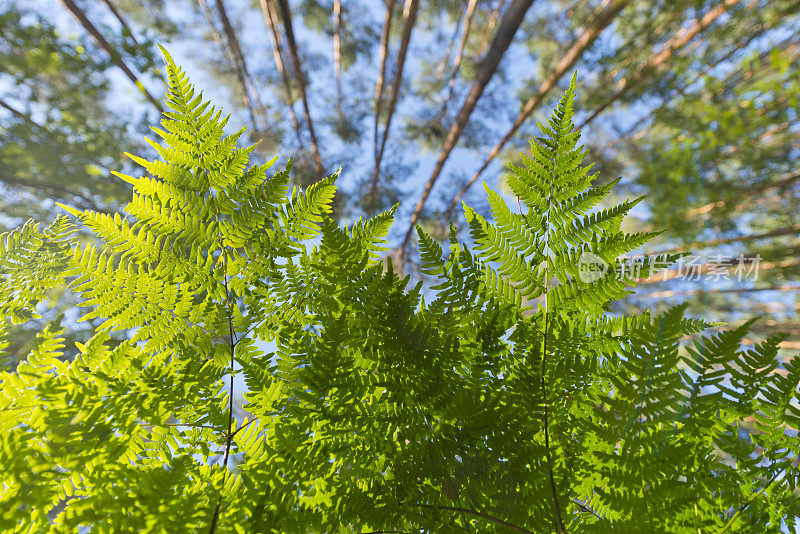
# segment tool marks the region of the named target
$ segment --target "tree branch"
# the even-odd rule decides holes
[[[497,5],[494,10],[493,10],[481,39],[481,44],[476,55],[480,56],[484,54],[488,47],[492,38],[493,32],[501,13],[507,2],[507,0],[498,0]]]
[[[341,75],[342,67],[341,44],[342,10],[341,0],[334,0],[333,9],[334,23],[333,46],[334,70],[334,77],[337,99],[336,107],[337,115],[341,118],[343,113],[342,110],[342,100],[343,102]]]
[[[477,0],[469,0],[466,7],[465,21],[461,36],[459,45],[454,62],[453,70],[448,81],[448,95],[439,113],[440,118],[446,116],[448,107],[454,96],[455,84],[461,65],[464,50],[469,34],[473,17],[477,6]]]
[[[241,90],[239,94],[243,106],[247,110],[252,127],[258,129],[258,123],[253,103],[248,92],[247,85],[232,48],[230,42],[226,43],[216,26],[212,12],[205,0],[197,0],[202,10],[210,28],[213,39],[226,55],[231,68],[236,76]]]
[[[150,61],[150,57],[141,45],[136,38],[134,33],[123,16],[115,6],[111,0],[102,0],[113,14],[123,28],[129,34],[130,38],[134,45],[148,61],[152,65],[154,73],[162,82],[167,83],[162,73],[158,67]]]
[[[254,108],[256,113],[262,121],[263,131],[275,136],[270,126],[265,107],[262,103],[259,92],[251,75],[247,67],[244,55],[234,29],[227,14],[227,11],[223,0],[217,0],[217,5],[223,27],[231,53],[235,70],[242,86],[244,92],[249,92],[252,96],[252,101],[248,95],[248,101]],[[259,132],[258,124],[254,122],[254,128]]]
[[[394,7],[394,0],[385,0],[386,7],[386,11],[380,39],[380,48],[379,57],[380,69],[378,78],[376,84],[375,111],[374,129],[373,134],[374,157],[376,162],[378,157],[378,133],[385,81],[386,67],[388,52],[388,46],[393,15]],[[373,188],[371,195],[374,195],[374,183]]]
[[[677,88],[671,93],[656,107],[644,115],[618,137],[604,146],[601,150],[605,150],[613,147],[618,143],[640,130],[646,122],[660,111],[666,108],[669,103],[676,98],[685,94],[688,89],[699,81],[709,72],[721,63],[728,60],[737,52],[743,49],[772,26],[774,23],[767,22],[759,27],[751,34],[741,41],[725,54],[713,62],[708,64],[689,81]],[[727,82],[737,74],[741,74],[739,70],[734,70],[730,75],[726,77],[723,83]],[[763,52],[758,59],[763,62],[769,56],[769,52]],[[792,39],[786,39],[778,47],[785,48]],[[634,139],[640,139],[643,132],[634,136]]]
[[[696,36],[705,30],[716,20],[741,0],[723,0],[701,17],[696,18],[691,26],[680,32],[674,37],[668,40],[659,52],[650,56],[644,64],[640,66],[630,75],[622,79],[618,90],[589,116],[577,129],[582,129],[593,121],[596,117],[631,89],[639,84],[652,72],[664,64],[680,49],[688,43]]]
[[[61,0],[62,4],[67,8],[93,38],[101,49],[111,56],[112,60],[144,95],[151,104],[161,113],[163,113],[163,109],[159,101],[154,98],[117,52],[89,20],[83,10],[78,7],[73,0]]]

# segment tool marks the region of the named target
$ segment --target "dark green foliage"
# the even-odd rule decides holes
[[[11,97],[0,95],[0,107],[7,116],[11,111],[1,104],[10,105],[13,111],[0,127],[0,177],[5,193],[0,201],[1,212],[17,224],[30,217],[40,221],[51,218],[52,204],[43,206],[31,199],[47,197],[91,208],[120,206],[126,192],[124,184],[106,180],[104,168],[120,168],[123,147],[130,147],[128,128],[133,129],[134,125],[123,123],[101,105],[108,96],[110,85],[103,75],[113,64],[94,56],[84,46],[86,42],[66,40],[52,24],[35,16],[25,8],[4,5],[0,10],[0,68]]]
[[[619,225],[636,200],[596,211],[614,182],[595,187],[572,123],[574,83],[509,181],[522,209],[517,214],[487,186],[493,223],[465,205],[474,251],[451,238],[448,254],[423,230],[418,230],[423,273],[437,277],[433,300],[424,302],[421,282],[412,288],[379,258],[396,208],[341,229],[329,216],[336,175],[288,193],[289,168],[266,178],[267,165],[247,167],[253,147],[235,148],[240,132],[224,137],[225,119],[202,99],[167,55],[169,111],[159,130],[158,161],[133,158],[147,170],[146,177],[119,176],[135,186],[125,217],[65,208],[104,241],[102,247],[71,242],[72,225],[63,216],[41,232],[33,223],[1,238],[0,307],[15,323],[30,318],[51,287],[65,279],[102,325],[71,361],[64,361],[60,325],[46,327],[27,360],[1,376],[0,463],[3,467],[0,528],[16,532],[70,531],[259,532],[774,532],[794,527],[799,510],[796,436],[800,358],[779,365],[776,336],[746,351],[738,349],[749,325],[684,345],[684,339],[711,325],[685,316],[680,306],[660,316],[611,317],[608,304],[629,294],[633,276],[618,275],[614,266],[654,234],[623,234]],[[582,281],[580,267],[589,253],[609,266],[598,278]],[[678,257],[644,259],[638,276],[645,276]],[[245,378],[244,417],[234,407],[237,373]],[[123,332],[125,341],[109,346],[111,331]],[[739,432],[751,420],[754,432]]]

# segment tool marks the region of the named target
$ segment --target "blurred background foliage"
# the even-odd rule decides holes
[[[616,197],[647,194],[628,230],[668,229],[647,251],[692,250],[691,276],[675,267],[667,275],[642,281],[636,295],[613,311],[658,310],[687,299],[694,315],[735,324],[758,314],[753,340],[781,330],[790,334],[782,347],[788,353],[800,349],[800,219],[799,108],[800,0],[149,0],[0,0],[0,229],[7,230],[31,218],[45,222],[56,214],[55,200],[81,208],[119,211],[130,196],[129,186],[111,176],[110,171],[138,172],[124,152],[153,156],[143,137],[160,118],[162,89],[158,44],[165,45],[207,94],[234,116],[230,125],[247,124],[251,141],[262,141],[257,158],[294,157],[294,181],[305,186],[341,165],[344,171],[335,213],[344,223],[402,202],[391,238],[395,261],[417,278],[412,227],[416,222],[444,241],[450,216],[456,221],[459,238],[468,240],[457,200],[485,209],[481,180],[502,187],[505,166],[516,162],[575,70],[578,74],[578,123],[600,182],[622,176]],[[60,303],[45,311],[43,321],[53,319],[69,306],[70,296],[59,291]],[[26,354],[33,331],[20,330],[14,353]]]

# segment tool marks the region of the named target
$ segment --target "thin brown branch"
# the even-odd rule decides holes
[[[507,0],[498,0],[496,7],[492,12],[481,39],[481,44],[476,54],[480,56],[484,54],[489,46],[493,35],[493,32],[501,13],[507,2]]]
[[[448,95],[443,104],[439,114],[440,118],[446,116],[447,109],[455,94],[455,85],[462,61],[464,51],[471,27],[472,21],[477,5],[477,0],[469,0],[465,9],[465,21],[462,30],[459,45],[454,62],[453,69],[448,82]]]
[[[589,507],[582,503],[577,499],[573,498],[571,502],[576,505],[584,511],[591,514],[592,515],[598,519],[602,519],[602,517],[593,510],[589,508]]]
[[[437,66],[435,73],[435,83],[437,84],[441,82],[444,74],[445,69],[450,59],[451,54],[456,42],[465,12],[464,10],[459,12],[459,17],[455,25],[453,33],[449,41],[442,58]]]
[[[385,82],[386,66],[388,55],[388,49],[391,25],[393,16],[394,6],[394,0],[385,0],[386,7],[386,11],[380,39],[380,48],[379,57],[380,69],[378,78],[376,84],[375,115],[373,137],[374,156],[377,162],[378,146],[378,133]],[[371,195],[374,195],[374,186]]]
[[[149,56],[136,38],[134,33],[125,19],[116,7],[111,0],[103,0],[103,1],[123,28],[128,34],[135,48],[139,50],[143,57],[149,60]],[[167,83],[162,73],[158,67],[153,64],[153,70],[156,75],[161,81]]]
[[[667,30],[680,26],[682,17],[691,4],[691,0],[676,0],[669,5],[668,17],[648,17],[640,27],[635,32],[631,32],[629,38],[619,46],[617,50],[627,51],[627,57],[620,58],[614,62],[612,76],[621,71],[630,67],[649,47],[654,46],[664,37]],[[646,35],[647,39],[642,39],[641,35]]]
[[[256,418],[252,418],[246,422],[242,426],[238,428],[232,433],[231,438],[257,420]]]
[[[62,3],[81,24],[84,28],[93,38],[100,48],[104,50],[137,88],[160,113],[164,113],[160,102],[154,98],[139,79],[128,66],[116,50],[111,45],[88,18],[83,10],[72,0],[61,0]]]
[[[742,0],[723,0],[700,17],[695,19],[692,24],[667,41],[659,52],[652,55],[632,73],[621,80],[618,89],[585,120],[577,129],[582,129],[590,123],[606,109],[633,88],[670,60],[675,53],[687,44],[695,37],[704,31],[714,22]]]
[[[229,64],[236,76],[239,83],[240,89],[239,93],[242,105],[248,111],[250,122],[254,128],[257,128],[258,123],[254,106],[249,94],[245,80],[229,42],[224,40],[216,25],[212,11],[205,0],[197,0],[200,7],[203,12],[209,26],[213,39],[226,55]]]
[[[38,127],[42,127],[38,123],[34,122],[28,115],[21,112],[8,104],[1,99],[0,100],[0,106],[10,112],[17,118],[21,118],[34,125]]]
[[[419,0],[406,0],[404,7],[404,25],[398,55],[394,80],[392,86],[392,92],[387,113],[386,122],[380,147],[376,155],[374,168],[370,190],[370,204],[374,207],[374,199],[382,160],[392,121],[393,116],[399,96],[406,56],[412,33],[416,20]]]

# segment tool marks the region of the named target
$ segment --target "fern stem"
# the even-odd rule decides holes
[[[256,418],[251,418],[253,419],[248,420],[245,424],[235,430],[231,435],[231,437],[235,436],[237,433],[246,428],[251,424],[256,421]]]
[[[455,484],[454,476],[450,472],[447,466],[446,458],[439,448],[438,439],[435,431],[427,416],[423,414],[423,418],[427,425],[432,437],[432,444],[438,456],[442,458],[442,462],[444,474]],[[465,516],[465,512],[461,509],[461,514],[464,525],[464,530],[469,533],[472,532],[468,521]],[[462,506],[459,492],[454,500],[451,496],[450,499],[461,508]],[[474,506],[471,502],[470,504]]]
[[[775,473],[771,479],[748,499],[733,515],[725,525],[717,534],[723,534],[729,531],[747,507],[755,501],[757,497],[765,492],[772,484],[776,480],[780,473],[780,472]],[[796,461],[800,455],[799,451],[791,461],[790,465]]]
[[[210,526],[209,534],[213,534],[215,532],[219,514],[222,500],[221,496],[220,496],[214,512]]]
[[[585,504],[581,503],[580,501],[576,499],[572,499],[571,502],[576,505],[584,511],[591,514],[592,515],[598,519],[602,519],[602,517],[596,512],[590,508]]]
[[[235,348],[234,333],[231,310],[230,297],[228,285],[227,266],[227,248],[223,245],[222,251],[223,257],[223,278],[228,319],[229,335],[230,359],[229,376],[230,374],[229,391],[229,402],[228,423],[226,439],[225,453],[223,463],[224,470],[223,473],[222,488],[224,491],[225,480],[228,473],[228,463],[233,435],[232,431],[233,415]],[[209,534],[214,534],[218,519],[222,502],[222,492],[221,492],[213,515],[210,527]]]
[[[533,532],[522,527],[482,512],[466,508],[447,506],[439,506],[420,504],[415,505],[423,508],[434,509],[458,512],[483,518],[491,522],[505,526],[516,532],[521,532],[527,534],[533,534]]]
[[[549,311],[548,307],[549,257],[550,250],[549,245],[550,215],[553,193],[553,178],[551,174],[550,192],[547,199],[548,203],[545,222],[545,249],[544,302],[544,327],[542,347],[542,360],[540,378],[544,410],[543,419],[546,457],[551,491],[553,499],[555,517],[554,527],[559,534],[565,534],[566,530],[564,526],[554,477],[552,459],[550,452],[549,427],[549,410],[547,398],[545,377],[546,373],[548,322]]]

